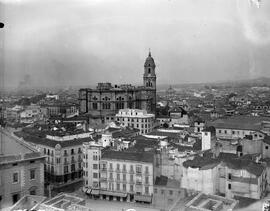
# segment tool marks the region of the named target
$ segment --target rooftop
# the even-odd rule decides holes
[[[102,159],[109,159],[118,160],[133,161],[149,163],[153,163],[154,161],[154,154],[151,152],[138,152],[122,151],[104,150],[102,152]]]
[[[2,143],[0,146],[0,163],[3,163],[16,162],[28,159],[32,159],[41,158],[41,154],[33,147],[29,144],[15,136],[10,133],[4,129],[0,127],[0,140]]]
[[[33,144],[37,145],[41,145],[48,146],[54,148],[58,144],[62,147],[67,147],[81,145],[84,143],[82,142],[88,142],[92,140],[92,138],[80,138],[75,140],[59,141],[49,139],[42,137],[40,137],[37,135],[30,134],[22,131],[18,131],[20,132],[15,132],[15,135],[22,138],[27,142],[33,143]]]
[[[246,116],[236,116],[228,118],[220,119],[219,119],[212,122],[208,122],[208,126],[213,126],[216,128],[225,128],[234,129],[249,130],[253,130],[258,131],[262,129],[262,122],[266,121],[270,121],[270,118],[268,117],[264,117]]]
[[[220,210],[218,211],[223,211],[232,210],[235,208],[238,203],[238,201],[233,199],[230,199],[223,197],[215,195],[201,193],[196,196],[184,206],[187,208],[184,210],[189,210],[206,211],[210,210],[215,211]]]

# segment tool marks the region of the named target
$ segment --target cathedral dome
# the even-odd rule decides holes
[[[149,67],[147,66],[155,67],[155,63],[154,60],[151,55],[151,52],[149,52],[149,54],[145,61],[144,67]]]

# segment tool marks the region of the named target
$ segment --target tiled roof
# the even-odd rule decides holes
[[[41,138],[37,136],[31,135],[21,131],[22,132],[15,132],[14,134],[19,137],[22,137],[26,142],[30,142],[37,145],[41,145],[48,146],[53,148],[58,144],[62,147],[67,147],[81,145],[84,143],[82,142],[88,142],[92,140],[91,138],[83,138],[74,140],[62,141],[57,141],[44,138]]]
[[[261,123],[263,122],[261,121],[270,121],[270,118],[268,117],[262,117],[244,116],[235,116],[237,117],[233,117],[224,119],[219,119],[215,121],[211,122],[208,122],[207,126],[213,126],[216,128],[225,128],[236,129],[249,130],[253,130],[257,131],[262,129]]]
[[[102,153],[102,159],[106,159],[123,160],[136,161],[140,162],[153,163],[154,161],[154,154],[151,152],[137,152],[119,151],[107,150],[103,150]]]
[[[265,136],[263,140],[263,142],[269,145],[270,145],[270,136]]]
[[[237,155],[236,154],[226,153],[220,153],[219,157],[215,158],[211,156],[197,156],[192,160],[188,160],[184,162],[183,161],[183,166],[187,168],[189,167],[194,168],[198,168],[201,170],[209,169],[214,167],[222,162],[230,168],[234,169],[239,170],[243,169],[254,175],[259,176],[261,175],[265,168],[263,164],[257,163],[252,159],[252,155],[250,156],[237,157]]]

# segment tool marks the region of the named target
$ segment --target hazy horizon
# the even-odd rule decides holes
[[[83,0],[79,1],[71,0],[46,0],[1,0],[1,19],[5,24],[5,29],[0,31],[4,61],[1,67],[1,71],[5,70],[5,86],[15,87],[25,84],[44,87],[58,86],[94,86],[99,82],[111,82],[112,84],[129,83],[136,85],[142,84],[143,64],[150,48],[156,63],[157,83],[162,84],[204,83],[209,82],[265,77],[270,77],[269,65],[270,47],[270,1],[263,0],[260,9],[249,0],[206,0],[202,1],[196,0],[147,0],[132,1],[128,0]]]

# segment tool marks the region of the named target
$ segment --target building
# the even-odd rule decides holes
[[[186,194],[186,190],[181,188],[179,180],[171,179],[165,176],[158,176],[160,177],[156,177],[154,187],[153,201],[152,202],[154,206],[162,209],[163,210],[168,210],[179,200],[185,198]]]
[[[44,167],[45,157],[35,149],[31,146],[23,141],[14,136],[4,129],[0,128],[1,137],[0,142],[0,206],[0,210],[4,210],[9,207],[16,203],[19,199],[25,195],[29,194],[34,195],[44,195]]]
[[[117,121],[123,126],[135,128],[140,130],[140,134],[144,134],[152,132],[154,126],[155,116],[154,114],[148,114],[145,110],[131,109],[121,109],[116,115],[116,121]]]
[[[141,109],[145,110],[149,113],[155,114],[156,106],[156,75],[155,70],[156,66],[150,52],[144,64],[143,86],[136,87],[131,85],[118,85],[112,86],[111,83],[99,83],[96,89],[92,89],[84,88],[79,90],[80,113],[87,114],[91,114],[93,118],[101,119],[104,121],[108,118],[113,118],[117,112],[121,109]]]
[[[31,144],[37,148],[46,158],[45,169],[45,179],[47,183],[51,184],[53,188],[61,187],[61,186],[72,183],[77,182],[82,180],[82,163],[83,159],[82,146],[83,142],[86,142],[92,140],[92,132],[87,132],[80,130],[77,131],[71,128],[71,131],[47,131],[44,129],[43,131],[33,128],[24,128],[22,131],[14,133],[19,137],[23,138],[27,142]]]
[[[239,157],[235,154],[225,153],[221,153],[218,157],[212,156],[214,155],[197,156],[192,160],[188,160],[183,163],[184,168],[182,181],[181,183],[181,187],[194,192],[202,192],[208,194],[222,194],[229,198],[237,196],[256,199],[261,199],[265,194],[267,189],[266,174],[266,165],[257,161],[260,159],[255,158],[255,160],[249,155]]]
[[[233,210],[237,207],[238,201],[233,199],[230,199],[216,195],[207,194],[201,193],[200,193],[197,195],[185,205],[185,211],[195,211],[193,210],[200,211],[226,211]]]
[[[269,134],[270,128],[270,118],[268,117],[264,117],[244,116],[234,116],[236,117],[232,117],[223,119],[219,119],[215,121],[211,122],[210,122],[206,125],[213,126],[216,128],[216,135],[218,138],[235,139],[243,138],[248,135],[249,135],[253,136],[253,140],[259,139],[263,139],[265,135],[265,134]]]
[[[24,197],[19,201],[12,207],[11,207],[10,211],[26,210],[53,211],[90,211],[94,210],[85,205],[87,204],[86,203],[85,199],[69,194],[61,193],[56,196],[50,199],[46,200],[46,197],[27,195]]]
[[[92,142],[88,143],[85,143],[83,148],[84,152],[84,185],[86,193],[98,198],[110,200],[109,199],[124,201],[141,201],[151,203],[152,200],[154,180],[154,154],[150,152],[138,152],[118,151],[114,151],[106,149],[101,150],[103,145]]]
[[[30,124],[35,122],[42,121],[44,118],[47,112],[38,105],[30,105],[26,107],[25,107],[23,111],[20,112],[20,123],[26,123]]]

